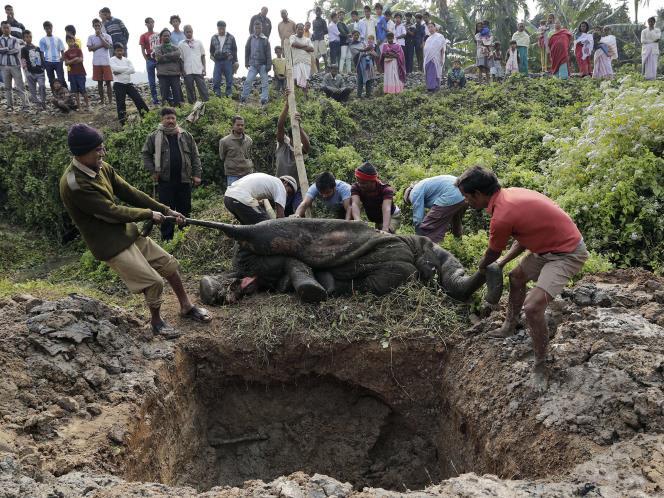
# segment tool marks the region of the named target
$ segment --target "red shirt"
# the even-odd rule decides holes
[[[77,58],[83,58],[83,53],[80,48],[74,47],[64,52],[64,59],[66,63],[69,59]],[[85,69],[82,63],[76,63],[74,64],[68,64],[68,74],[73,75],[86,75]]]
[[[146,32],[140,36],[139,43],[140,46],[143,47],[148,57],[151,57],[155,47],[158,43],[159,38],[159,34],[155,32],[149,33],[151,32]]]
[[[394,196],[394,189],[388,184],[378,181],[377,183],[377,187],[374,191],[366,192],[361,190],[358,183],[354,183],[351,187],[351,195],[355,195],[359,196],[368,219],[372,222],[377,223],[382,223],[383,218],[382,211],[382,204],[384,200],[388,199],[392,200]],[[391,210],[391,214],[395,214],[396,206],[392,202]]]
[[[503,252],[511,236],[516,239],[520,244],[533,253],[542,254],[551,252],[560,253],[569,253],[574,251],[582,239],[580,232],[568,214],[550,199],[542,194],[528,189],[518,188],[503,188],[491,197],[487,210],[491,216],[489,248],[496,252]]]

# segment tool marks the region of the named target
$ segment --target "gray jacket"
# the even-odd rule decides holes
[[[202,168],[198,149],[195,141],[192,135],[188,132],[183,130],[178,137],[178,142],[182,158],[182,183],[191,183],[191,177],[201,178],[202,172]],[[157,130],[148,136],[144,144],[142,151],[143,160],[145,169],[154,175],[155,171],[155,139]],[[161,150],[161,160],[160,181],[166,182],[170,181],[170,153],[168,140],[164,137]]]

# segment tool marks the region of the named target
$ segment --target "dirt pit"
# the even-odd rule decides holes
[[[285,371],[279,363],[239,376],[225,368],[228,358],[203,359],[189,353],[180,356],[179,366],[146,406],[129,444],[127,478],[138,481],[158,481],[170,485],[188,485],[203,491],[218,486],[240,486],[247,481],[258,479],[266,482],[297,471],[324,474],[343,482],[349,482],[358,490],[367,486],[401,491],[420,489],[458,473],[453,470],[456,461],[467,471],[464,459],[450,453],[445,443],[453,431],[463,437],[445,412],[448,408],[442,396],[444,390],[441,377],[435,375],[443,367],[443,355],[434,353],[423,361],[421,350],[408,359],[402,356],[399,362],[410,363],[408,377],[423,380],[422,386],[405,386],[395,391],[389,363],[389,351],[355,346],[353,351],[336,351],[337,360],[314,371],[297,368]],[[364,368],[347,371],[348,366],[363,358]],[[308,355],[301,359],[304,364],[313,362],[316,358]],[[278,369],[278,379],[269,378]]]

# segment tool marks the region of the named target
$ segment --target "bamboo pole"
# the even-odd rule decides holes
[[[309,186],[302,150],[302,144],[300,136],[300,123],[294,118],[297,111],[297,107],[295,93],[295,84],[293,74],[293,65],[291,45],[289,39],[285,39],[283,42],[284,53],[286,58],[286,78],[289,91],[288,100],[289,111],[293,140],[294,153],[298,174],[299,185],[303,201]],[[306,210],[305,217],[311,217],[311,209]]]

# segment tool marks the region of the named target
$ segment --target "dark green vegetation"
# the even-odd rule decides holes
[[[542,79],[530,80],[514,77],[504,84],[479,87],[473,84],[463,91],[430,96],[418,90],[342,105],[321,97],[298,103],[313,146],[307,161],[310,181],[322,170],[330,169],[340,178],[351,182],[354,168],[363,160],[370,160],[378,167],[382,178],[397,188],[399,205],[403,189],[412,181],[437,174],[460,172],[477,163],[494,169],[505,186],[522,186],[543,191],[559,202],[576,220],[594,254],[585,271],[598,271],[612,266],[641,266],[661,272],[664,252],[664,222],[661,217],[664,186],[664,120],[655,118],[664,106],[664,91],[661,82],[645,83],[634,78],[600,85],[594,81]],[[50,129],[30,137],[15,136],[3,139],[0,148],[0,183],[1,215],[15,224],[50,238],[52,247],[69,240],[75,235],[60,202],[57,188],[59,176],[69,160],[65,129]],[[251,106],[238,108],[236,102],[214,99],[208,105],[204,117],[194,125],[185,124],[198,141],[203,160],[206,186],[195,193],[195,215],[221,220],[227,216],[221,204],[223,168],[217,154],[218,139],[229,131],[231,115],[241,112],[247,123],[247,132],[254,138],[257,170],[274,173],[275,127],[282,102],[274,102],[265,110]],[[158,118],[153,112],[144,121],[106,135],[107,159],[130,182],[151,193],[151,181],[142,167],[140,152],[145,136],[157,126]],[[230,247],[218,234],[198,228],[181,232],[167,247],[179,256],[186,271],[197,275],[227,267]],[[465,265],[473,267],[486,246],[487,215],[473,212],[466,219],[466,235],[461,243],[448,238],[444,245],[456,253]],[[105,290],[114,291],[122,287],[108,270],[85,252],[79,264],[65,266],[50,273],[53,281],[93,279]],[[70,254],[81,250],[80,243],[68,244]]]

